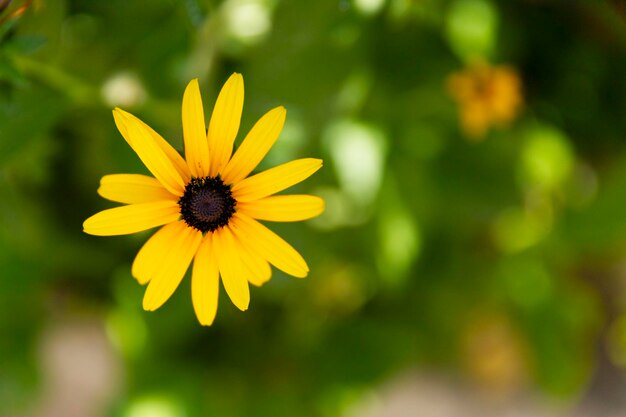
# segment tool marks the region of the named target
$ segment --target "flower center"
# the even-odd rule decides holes
[[[213,231],[228,224],[229,219],[235,212],[236,201],[232,196],[230,186],[224,184],[220,176],[215,177],[192,178],[190,182],[186,185],[184,193],[178,202],[183,220],[190,226],[204,233]]]

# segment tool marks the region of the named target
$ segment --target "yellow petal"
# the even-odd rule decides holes
[[[143,285],[149,282],[161,266],[162,262],[170,250],[171,242],[174,241],[182,229],[184,224],[183,220],[167,224],[164,226],[148,239],[137,254],[131,268],[132,275],[137,279],[139,283]]]
[[[281,238],[270,230],[255,220],[241,213],[237,212],[233,216],[231,220],[231,226],[233,231],[239,240],[243,242],[255,252],[282,271],[293,276],[301,278],[306,276],[309,270],[307,265],[303,258],[294,248]]]
[[[194,79],[188,85],[184,94],[182,106],[182,120],[186,158],[191,174],[196,177],[203,177],[209,174],[209,153],[203,106],[202,103],[198,80]]]
[[[306,220],[317,216],[324,211],[324,200],[320,197],[309,195],[280,195],[278,196],[272,196],[249,202],[239,202],[237,205],[237,211],[256,219],[270,221],[285,222]]]
[[[195,256],[192,274],[192,301],[197,318],[202,325],[210,326],[213,322],[217,313],[219,289],[219,271],[217,261],[213,253],[211,234],[207,234],[204,238]]]
[[[166,200],[172,200],[176,201],[179,198],[166,190],[158,180],[152,177],[138,174],[115,174],[102,177],[98,191],[101,196],[112,201],[128,204],[132,204]]]
[[[177,222],[176,225],[178,229],[175,238],[170,241],[169,250],[165,253],[158,267],[151,278],[145,293],[143,301],[143,308],[148,311],[153,311],[157,309],[170,298],[182,280],[202,240],[202,233],[189,227],[183,222]]]
[[[222,178],[226,184],[233,184],[245,178],[249,173],[253,171],[271,148],[275,142],[283,128],[287,111],[281,106],[271,110],[262,117],[254,126],[250,131],[222,172]]]
[[[156,227],[175,221],[180,217],[180,208],[175,201],[160,201],[156,202],[134,204],[105,210],[98,213],[85,220],[83,224],[84,232],[89,234],[101,236],[108,236],[130,234]]]
[[[247,245],[235,236],[239,250],[240,257],[243,265],[247,271],[248,281],[255,286],[260,286],[271,279],[271,268],[268,262],[262,257],[247,247]]]
[[[323,160],[311,158],[306,158],[289,162],[267,170],[243,180],[232,187],[233,195],[237,201],[253,201],[274,194],[292,186],[304,180],[321,168]]]
[[[228,227],[224,227],[213,232],[213,249],[218,262],[218,265],[224,287],[234,305],[243,311],[247,310],[249,304],[250,296],[247,277],[238,252],[238,246],[231,232]]]
[[[183,194],[185,186],[185,181],[168,156],[154,139],[143,123],[138,123],[135,119],[128,116],[128,114],[116,108],[113,113],[120,132],[125,131],[129,139],[127,141],[145,165],[150,171],[163,185],[168,191],[180,197]]]
[[[207,137],[208,137],[210,160],[210,176],[216,176],[225,167],[232,153],[234,141],[238,132],[243,107],[244,95],[244,87],[242,75],[235,72],[226,82],[221,91],[216,102],[209,125]]]
[[[190,180],[190,173],[187,164],[180,154],[164,139],[155,131],[153,129],[138,118],[133,115],[118,108],[117,107],[116,111],[120,112],[122,116],[131,120],[135,123],[140,125],[147,131],[154,141],[170,160],[181,177],[186,183]],[[121,117],[115,117],[115,110],[114,112],[114,119],[119,131],[130,146],[132,139],[128,133],[126,126]]]

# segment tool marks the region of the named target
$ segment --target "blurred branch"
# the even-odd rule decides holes
[[[211,77],[218,56],[218,52],[215,40],[219,33],[217,29],[216,18],[211,15],[206,17],[204,21],[196,32],[196,37],[194,42],[194,46],[188,58],[187,71],[187,78],[199,77],[203,81]]]
[[[10,13],[0,18],[0,26],[9,20],[17,18],[23,14],[32,4],[33,0],[26,0],[23,4],[14,10]],[[9,7],[12,1],[13,0],[0,0],[0,14]]]
[[[4,11],[10,4],[12,0],[0,0],[0,13]]]

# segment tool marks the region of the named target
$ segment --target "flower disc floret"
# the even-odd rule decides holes
[[[230,219],[235,212],[236,200],[233,198],[230,186],[225,184],[219,175],[216,177],[192,178],[190,182],[186,185],[184,193],[178,201],[181,211],[182,218],[189,226],[198,230],[203,233],[210,232],[227,225]]]

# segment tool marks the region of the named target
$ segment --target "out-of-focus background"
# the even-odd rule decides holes
[[[300,416],[307,417],[626,416],[626,5],[624,1],[476,0],[223,0],[0,0],[0,415],[11,417],[101,417]],[[138,115],[182,151],[180,106],[184,87],[191,78],[199,77],[208,118],[219,88],[233,71],[244,74],[246,94],[240,138],[265,111],[280,104],[289,109],[285,128],[262,168],[300,157],[322,157],[325,168],[295,189],[325,197],[328,206],[323,216],[302,224],[270,224],[305,256],[312,270],[307,280],[295,280],[277,272],[263,288],[253,288],[250,310],[240,313],[222,293],[217,320],[209,329],[197,324],[191,304],[189,278],[162,309],[150,314],[141,310],[143,288],[130,276],[130,263],[149,234],[104,238],[82,234],[83,219],[113,205],[95,194],[100,176],[112,173],[144,173],[145,168],[115,129],[110,110],[117,105]]]

